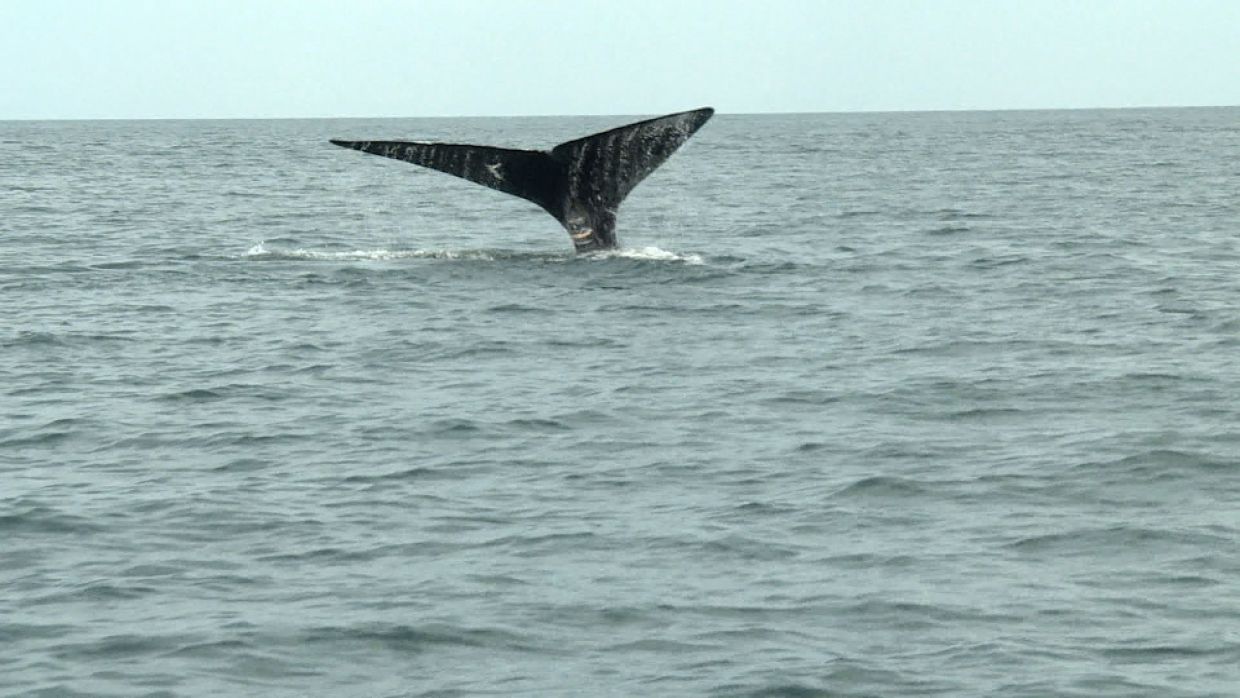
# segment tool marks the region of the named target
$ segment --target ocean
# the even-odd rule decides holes
[[[1240,108],[766,115],[719,114],[629,197],[619,213],[620,250],[576,256],[560,225],[533,204],[439,173],[330,146],[328,138],[438,140],[538,149],[633,120],[629,117],[203,121],[0,122],[0,694],[8,696],[1183,696],[1240,696]]]

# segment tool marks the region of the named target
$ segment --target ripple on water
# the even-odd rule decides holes
[[[604,119],[180,122],[0,122],[0,179],[16,198],[0,225],[0,693],[20,695],[292,695],[1159,696],[1233,695],[1238,684],[1237,418],[1235,198],[1218,179],[1240,162],[1240,111],[1174,109],[925,114],[721,116],[630,199],[620,220],[630,248],[580,255],[535,207],[397,164],[355,162],[325,142],[337,127],[400,138],[477,139],[536,148],[616,123]]]

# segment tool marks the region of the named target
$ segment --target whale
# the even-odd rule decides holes
[[[543,208],[565,228],[577,253],[616,248],[616,210],[634,188],[673,154],[715,114],[710,106],[640,121],[564,142],[548,150],[519,150],[488,146],[438,142],[329,140],[334,145],[434,169],[529,201]]]

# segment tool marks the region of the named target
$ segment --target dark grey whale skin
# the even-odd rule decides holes
[[[518,150],[476,145],[401,141],[358,141],[330,140],[333,144],[438,170],[530,201],[542,207],[566,228],[578,253],[616,247],[615,225],[617,208],[630,192],[709,120],[715,111],[707,107],[641,121],[562,143],[547,151]]]

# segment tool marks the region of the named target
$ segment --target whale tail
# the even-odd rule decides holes
[[[330,141],[336,145],[403,161],[444,172],[536,203],[563,224],[578,252],[616,247],[615,226],[617,208],[630,192],[708,121],[715,111],[708,107],[637,122],[560,144],[549,151],[517,150],[474,145],[397,141]]]

